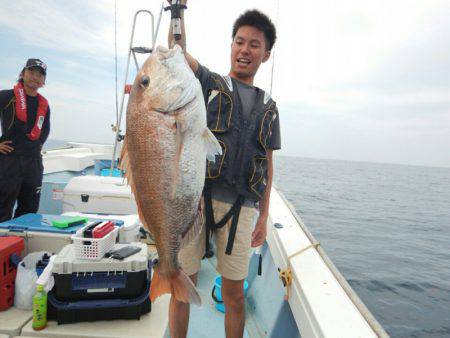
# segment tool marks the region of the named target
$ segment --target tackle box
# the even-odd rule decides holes
[[[82,224],[65,228],[59,228],[52,225],[51,223],[68,217],[61,215],[35,214],[30,213],[21,216],[17,218],[0,223],[0,234],[3,233],[7,235],[19,236],[23,238],[25,242],[25,254],[38,251],[44,251],[57,253],[66,245],[71,243],[71,236],[75,234],[77,230],[85,226],[87,224]],[[123,225],[123,221],[113,219],[115,225],[120,227]],[[93,218],[89,218],[89,221],[95,221],[98,219]]]
[[[122,215],[129,214],[137,214],[137,207],[135,199],[127,183],[126,179],[119,177],[109,177],[89,175],[73,177],[63,190],[63,212],[76,211],[86,213],[93,213],[116,214]]]
[[[15,280],[17,269],[13,262],[14,258],[18,262],[20,259],[20,255],[24,248],[24,241],[21,237],[13,236],[0,236],[0,311],[6,310],[14,304],[14,292]]]
[[[130,299],[123,299],[85,300],[69,302],[58,300],[52,290],[48,295],[47,312],[47,320],[56,320],[58,324],[64,324],[91,321],[95,321],[121,319],[140,319],[140,316],[151,311],[151,303],[149,297],[150,282],[147,282],[143,292],[137,297]]]
[[[55,280],[55,285],[53,291],[55,298],[60,301],[70,301],[96,299],[128,299],[135,298],[142,294],[145,290],[147,282],[150,280],[150,271],[148,257],[147,246],[142,243],[134,243],[130,244],[116,244],[113,248],[114,251],[128,245],[136,246],[142,249],[137,253],[128,257],[121,261],[110,258],[106,258],[96,261],[81,260],[76,258],[75,251],[75,244],[70,244],[63,248],[54,261],[52,272]]]

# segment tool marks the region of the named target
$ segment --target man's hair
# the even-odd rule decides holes
[[[25,70],[25,68],[23,68],[19,75],[18,80],[18,82],[22,83],[24,82],[23,78]]]
[[[258,10],[254,9],[255,10],[249,10],[240,15],[233,25],[232,38],[234,39],[236,34],[240,27],[245,26],[250,26],[255,28],[259,30],[264,33],[265,38],[266,42],[266,50],[270,51],[272,48],[276,40],[276,29],[274,25],[268,16]]]

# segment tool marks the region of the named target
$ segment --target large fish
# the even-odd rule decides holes
[[[207,127],[205,104],[200,84],[189,67],[180,47],[176,45],[172,50],[160,46],[146,61],[138,73],[133,85],[128,104],[126,122],[126,135],[121,157],[121,166],[125,169],[128,182],[135,196],[141,221],[154,236],[158,255],[158,262],[154,269],[150,295],[152,300],[165,293],[170,293],[180,301],[201,304],[200,298],[194,284],[179,266],[178,255],[180,248],[194,238],[200,232],[202,224],[200,201],[204,184],[206,160],[214,160],[215,154],[221,154],[221,148],[217,140]]]

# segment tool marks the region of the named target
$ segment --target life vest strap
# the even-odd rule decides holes
[[[232,218],[225,254],[231,255],[233,247],[240,213],[242,205],[246,198],[240,194],[230,209],[223,217],[220,221],[216,223],[214,218],[214,214],[212,204],[211,187],[205,187],[204,194],[205,210],[206,230],[206,255],[207,257],[210,250],[210,245],[209,238],[212,232],[217,229],[221,228]]]

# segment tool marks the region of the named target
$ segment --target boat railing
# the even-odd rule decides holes
[[[390,337],[381,325],[362,301],[357,294],[342,275],[333,263],[324,250],[320,245],[313,245],[320,256],[343,290],[378,337],[383,338]],[[288,208],[306,236],[312,244],[319,243],[305,225],[293,206],[280,191],[276,189],[279,195]]]

